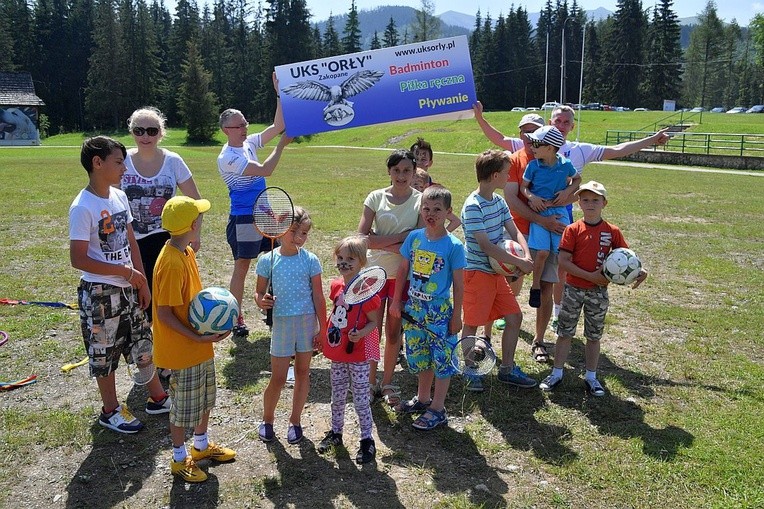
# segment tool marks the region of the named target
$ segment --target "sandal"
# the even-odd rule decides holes
[[[397,386],[389,384],[385,384],[381,388],[382,397],[386,404],[392,407],[399,405],[401,401],[400,388]]]
[[[412,423],[412,425],[415,429],[424,430],[431,430],[442,424],[446,424],[448,420],[445,410],[439,412],[429,408]]]
[[[547,363],[549,360],[549,355],[544,344],[539,342],[534,342],[532,345],[532,349],[531,353],[534,360],[539,363]]]
[[[418,396],[414,396],[412,399],[404,402],[401,402],[393,408],[397,413],[421,413],[426,411],[428,407],[431,403],[431,400],[425,403],[418,400]]]

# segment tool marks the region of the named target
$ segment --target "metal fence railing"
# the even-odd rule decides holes
[[[672,132],[672,137],[664,147],[654,147],[653,150],[659,150],[692,154],[739,156],[764,157],[764,134],[740,134],[683,132]],[[651,134],[649,131],[635,131],[607,130],[605,145],[614,145],[619,143],[641,139]]]

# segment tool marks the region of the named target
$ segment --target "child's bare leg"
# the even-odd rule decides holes
[[[268,385],[264,391],[263,400],[264,409],[263,418],[264,422],[272,424],[275,419],[275,411],[282,389],[285,384],[290,361],[290,357],[277,357],[271,356],[271,376]]]
[[[312,356],[312,352],[297,352],[295,356],[295,383],[293,391],[293,397],[292,412],[289,419],[289,423],[299,425],[302,412],[306,403],[310,387],[310,364]]]
[[[514,367],[514,359],[516,346],[518,341],[520,328],[522,321],[523,314],[519,312],[517,313],[505,316],[506,325],[502,335],[502,366],[506,366],[510,369]]]
[[[119,404],[116,393],[115,378],[115,371],[111,371],[106,377],[96,377],[96,381],[103,404],[103,409],[106,411],[113,411]]]
[[[385,325],[385,344],[383,357],[384,361],[382,385],[386,385],[391,384],[395,367],[396,366],[401,344],[401,329],[402,319],[390,316],[388,312]]]
[[[202,418],[199,424],[194,427],[194,435],[201,435],[206,433],[208,429],[208,425],[210,414],[209,410],[203,413]]]
[[[566,336],[558,336],[555,347],[554,368],[559,369],[563,368],[568,356],[571,349],[572,337]]]
[[[445,378],[435,378],[434,385],[434,394],[430,408],[439,412],[443,411],[445,406],[445,401],[450,383],[450,377]]]
[[[434,375],[432,368],[418,373],[418,383],[417,400],[423,403],[426,403],[432,400],[431,394]]]
[[[537,250],[533,259],[533,266],[532,289],[540,289],[541,283],[541,279],[544,267],[549,254],[549,250]]]
[[[600,352],[600,341],[595,341],[587,340],[585,347],[585,363],[587,371],[595,372],[597,371],[598,363]]]
[[[156,402],[160,402],[166,397],[166,393],[163,387],[159,378],[158,374],[152,377],[152,378],[148,384],[148,389],[150,397]]]

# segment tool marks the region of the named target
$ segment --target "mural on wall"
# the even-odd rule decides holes
[[[33,107],[20,107],[4,106],[0,108],[0,145],[40,145],[40,139],[39,132],[37,128],[37,108]]]

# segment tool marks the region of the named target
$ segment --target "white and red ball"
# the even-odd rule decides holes
[[[506,276],[511,276],[516,275],[517,267],[513,264],[501,262],[489,256],[489,262],[496,273]],[[502,239],[497,245],[509,253],[519,258],[525,258],[525,253],[521,245],[515,241],[510,239]]]
[[[603,274],[610,282],[621,285],[627,285],[636,280],[642,268],[642,262],[633,250],[626,248],[616,248],[608,254],[603,264],[602,269]]]
[[[189,322],[194,329],[201,334],[218,334],[232,330],[237,323],[240,311],[237,299],[229,290],[218,287],[210,287],[200,291],[190,303],[188,313]]]

